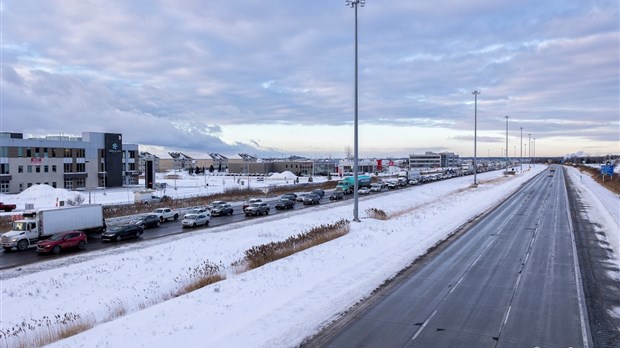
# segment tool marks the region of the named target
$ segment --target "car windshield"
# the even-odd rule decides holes
[[[53,236],[49,238],[49,240],[54,241],[62,240],[65,235],[66,234],[57,234],[53,235]]]
[[[254,203],[250,204],[250,207],[258,207],[261,205],[258,203]]]
[[[27,231],[27,227],[28,223],[26,222],[14,222],[13,224],[13,228],[11,228],[15,231]]]
[[[186,216],[185,214],[185,219],[196,219],[197,215],[195,214],[187,214]]]
[[[156,213],[162,213],[165,211],[162,209],[157,209],[153,211]]]
[[[223,204],[219,204],[214,208],[217,209],[221,209],[225,208],[225,205]]]
[[[107,228],[107,231],[110,232],[117,232],[123,230],[123,226],[111,226]]]

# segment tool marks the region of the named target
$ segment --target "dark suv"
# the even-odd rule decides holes
[[[269,214],[270,208],[268,204],[263,202],[258,202],[260,203],[252,203],[247,207],[243,210],[246,216],[255,215],[255,216],[265,214]]]
[[[233,215],[233,208],[230,204],[226,203],[224,203],[218,205],[211,209],[211,216],[216,216]]]

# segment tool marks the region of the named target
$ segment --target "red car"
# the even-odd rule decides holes
[[[37,252],[41,254],[44,253],[50,253],[58,254],[64,249],[76,248],[80,250],[85,250],[87,243],[87,238],[86,234],[80,231],[69,231],[67,232],[63,232],[52,235],[49,239],[40,241],[37,244]]]

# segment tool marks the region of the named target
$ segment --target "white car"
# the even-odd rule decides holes
[[[381,192],[382,190],[382,185],[380,184],[372,184],[370,190],[372,192]]]
[[[201,213],[197,214],[186,214],[183,220],[182,221],[182,226],[185,227],[196,227],[201,225],[208,226],[210,219],[210,215],[206,213]]]
[[[365,194],[363,195],[369,194],[371,193],[371,189],[367,187],[363,187],[358,190],[358,194]]]

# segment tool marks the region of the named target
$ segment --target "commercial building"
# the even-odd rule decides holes
[[[449,152],[436,153],[432,152],[425,152],[425,154],[409,154],[409,168],[444,168],[457,167],[459,164],[459,156],[453,153]]]
[[[138,144],[122,144],[122,133],[112,133],[83,132],[81,137],[69,136],[52,136],[25,138],[22,133],[0,132],[0,193],[18,193],[36,184],[47,184],[56,188],[75,189],[118,187],[124,185],[138,184]]]

